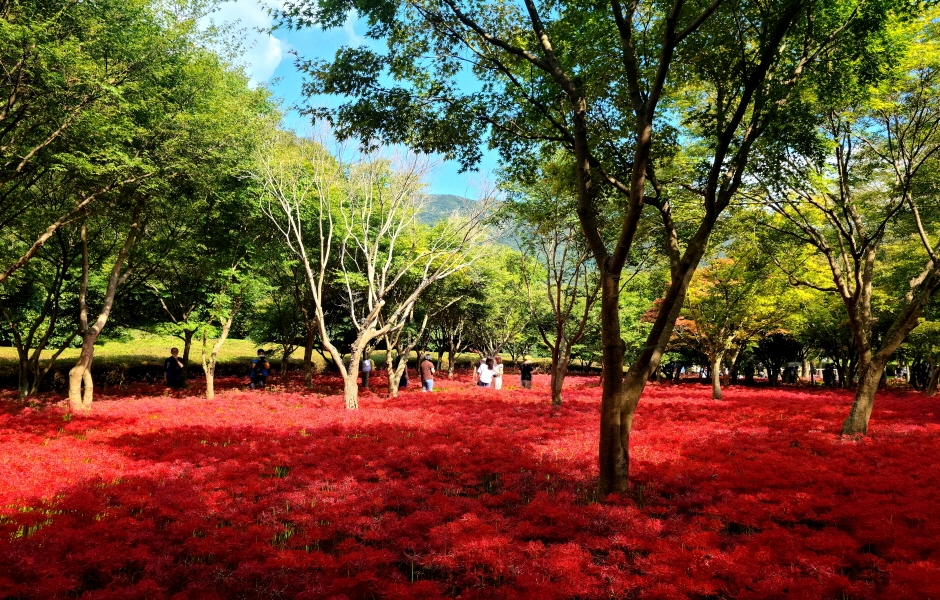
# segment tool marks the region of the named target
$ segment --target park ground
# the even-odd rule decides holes
[[[836,433],[852,399],[845,391],[729,387],[723,401],[712,401],[707,385],[650,385],[640,406],[632,440],[632,489],[629,495],[601,500],[594,493],[599,393],[595,378],[570,378],[563,407],[549,406],[547,376],[538,376],[532,391],[518,389],[512,377],[503,391],[475,389],[464,372],[455,380],[439,380],[436,392],[423,395],[413,386],[396,399],[365,392],[358,411],[343,410],[339,380],[322,374],[308,391],[299,380],[261,392],[244,390],[244,378],[223,379],[220,393],[212,402],[193,394],[169,395],[161,386],[140,383],[103,390],[89,415],[70,415],[52,393],[40,409],[3,399],[0,432],[0,598],[350,598],[693,598],[940,598],[940,400],[893,389],[880,394],[868,438],[842,439]]]

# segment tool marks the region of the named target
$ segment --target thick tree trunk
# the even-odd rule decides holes
[[[71,412],[81,412],[90,410],[93,400],[93,383],[91,370],[94,356],[94,343],[97,338],[97,333],[90,333],[85,336],[80,355],[76,363],[69,372],[69,404]]]
[[[874,361],[867,364],[865,371],[861,373],[853,404],[847,417],[843,424],[841,434],[846,435],[866,435],[874,401],[885,365]]]
[[[397,367],[393,369],[390,364],[387,369],[388,377],[388,383],[387,387],[389,396],[391,398],[397,398],[399,395],[400,377],[397,373]]]
[[[346,409],[353,410],[358,409],[358,372],[356,368],[351,367],[349,371],[344,378],[344,404]]]
[[[623,368],[624,344],[621,338],[619,314],[619,279],[603,272],[602,279],[601,316],[602,376],[601,417],[599,447],[599,491],[602,496],[611,493],[628,491],[628,446],[623,443],[625,430],[628,441],[632,417],[624,423],[622,412]],[[635,391],[638,398],[646,382],[644,376],[642,381],[634,382]]]
[[[712,385],[712,398],[716,400],[722,400],[721,379],[721,371],[723,355],[719,353],[710,360],[710,370]]]
[[[779,369],[768,368],[768,382],[771,387],[776,387],[778,384],[779,373]]]
[[[551,378],[552,406],[561,406],[563,402],[563,386],[570,363],[570,354],[562,350],[563,351],[554,352]]]

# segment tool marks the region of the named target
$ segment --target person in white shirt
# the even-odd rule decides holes
[[[477,385],[480,387],[490,387],[491,384],[495,375],[494,362],[492,358],[486,358],[485,362],[477,369],[478,377]]]
[[[372,362],[369,354],[365,354],[361,364],[362,388],[369,388],[369,384],[370,376],[372,368]]]
[[[493,388],[497,390],[501,390],[502,386],[504,367],[503,362],[501,356],[498,355],[494,357],[494,363]]]

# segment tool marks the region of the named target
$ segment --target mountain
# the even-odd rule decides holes
[[[425,224],[432,225],[445,219],[451,214],[456,211],[463,211],[475,202],[470,199],[454,195],[444,194],[428,195],[428,204],[425,210],[419,215],[419,221]]]

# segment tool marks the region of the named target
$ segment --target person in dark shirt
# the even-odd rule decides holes
[[[184,365],[178,355],[180,351],[175,347],[171,349],[171,356],[165,360],[164,379],[165,385],[171,388],[179,389],[184,387],[184,382],[183,373]]]
[[[520,380],[522,388],[531,389],[532,387],[532,378],[533,372],[538,369],[531,363],[527,357],[525,357],[520,368]]]
[[[263,349],[259,349],[257,358],[252,361],[252,366],[250,372],[250,389],[264,389],[266,385],[266,379],[270,368],[270,364],[267,360]]]
[[[431,359],[430,355],[425,355],[424,359],[419,366],[419,370],[422,382],[422,392],[428,392],[433,391],[435,367]]]

